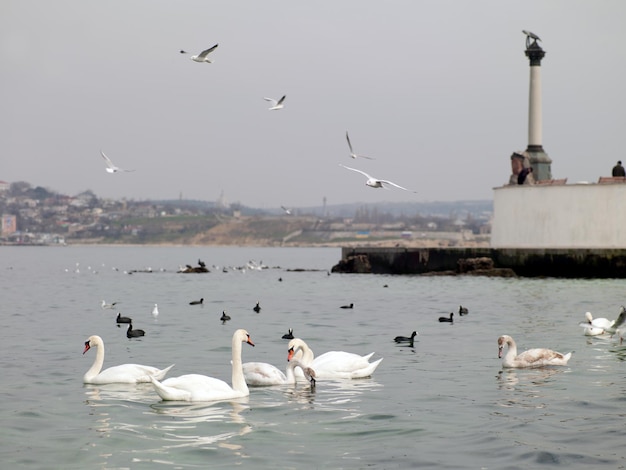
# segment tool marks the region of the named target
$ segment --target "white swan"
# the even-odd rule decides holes
[[[256,362],[243,363],[243,372],[247,385],[252,386],[265,386],[289,384],[296,384],[296,378],[293,370],[298,367],[302,370],[307,380],[314,386],[315,384],[316,372],[311,368],[306,366],[296,359],[293,359],[288,362],[285,374],[276,367],[268,363]]]
[[[100,336],[94,335],[89,337],[85,344],[83,354],[93,347],[97,348],[96,358],[92,366],[85,374],[82,381],[87,384],[131,383],[145,383],[150,382],[150,377],[155,377],[159,379],[164,378],[167,373],[174,365],[171,365],[165,369],[161,370],[154,367],[136,364],[125,364],[112,367],[101,371],[103,365],[105,352],[104,347],[104,342]]]
[[[610,327],[612,322],[606,318],[593,318],[591,312],[586,312],[585,315],[587,321],[578,324],[584,328],[584,335],[593,336],[601,335],[605,333],[605,328]]]
[[[368,361],[374,353],[363,356],[357,354],[340,351],[330,351],[323,354],[316,358],[313,352],[303,340],[299,338],[294,338],[289,343],[288,348],[288,361],[300,350],[302,351],[301,363],[315,370],[317,378],[348,378],[352,379],[363,378],[371,376],[382,360],[381,358],[371,363]]]
[[[503,335],[498,338],[498,346],[499,348],[498,357],[502,358],[503,351],[505,344],[508,345],[508,350],[502,362],[503,367],[508,368],[528,368],[554,365],[565,366],[571,357],[572,353],[563,354],[549,349],[541,348],[531,349],[523,352],[518,355],[515,341],[509,335]]]
[[[609,320],[606,318],[593,318],[591,313],[589,311],[585,314],[587,321],[578,324],[585,329],[584,335],[597,335],[605,333],[613,334],[617,333],[621,336],[621,327],[626,320],[626,307],[622,306],[621,305],[618,317],[614,320]],[[589,330],[593,331],[602,330],[598,333],[590,333]]]
[[[224,400],[249,396],[249,391],[243,374],[241,357],[243,341],[254,346],[247,331],[243,329],[237,329],[233,335],[232,340],[232,387],[222,380],[198,374],[191,374],[170,378],[162,382],[152,378],[153,386],[158,395],[164,400],[194,402]]]

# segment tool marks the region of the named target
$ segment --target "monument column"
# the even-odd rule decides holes
[[[536,181],[547,180],[552,179],[551,170],[551,166],[552,160],[545,152],[542,145],[542,117],[541,70],[541,61],[545,55],[545,51],[538,45],[539,37],[532,33],[527,31],[523,31],[527,36],[525,53],[530,62],[529,116],[528,137],[528,146],[526,152],[528,154],[530,165],[533,169],[534,177]]]

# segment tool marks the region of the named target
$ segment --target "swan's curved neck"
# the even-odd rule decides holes
[[[286,371],[285,377],[286,375],[286,383],[289,384],[295,384],[296,382],[295,372],[294,374],[295,367],[301,366],[300,362],[296,359],[292,359],[288,362],[287,366]]]
[[[231,377],[233,390],[244,393],[248,393],[248,389],[243,372],[242,361],[241,357],[243,340],[236,335],[232,338],[232,375]]]
[[[507,339],[508,350],[505,356],[506,360],[514,360],[517,356],[517,348],[516,344],[512,338]]]
[[[302,354],[300,359],[301,363],[307,366],[311,366],[314,360],[314,353],[308,346],[304,341],[298,343],[296,350],[296,356],[299,350]]]
[[[103,365],[105,352],[104,349],[104,343],[100,341],[95,343],[96,356],[94,361],[90,369],[86,372],[84,377],[89,379],[94,377],[98,375],[101,370]]]

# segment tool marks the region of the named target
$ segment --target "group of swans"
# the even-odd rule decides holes
[[[626,307],[621,306],[618,316],[615,320],[609,320],[606,318],[594,318],[590,312],[585,312],[586,321],[578,324],[584,328],[584,334],[588,336],[596,336],[606,334],[612,335],[617,333],[620,337],[620,340],[623,340],[623,330],[622,326],[626,320]]]
[[[256,362],[242,363],[242,343],[254,345],[247,331],[239,328],[233,335],[231,347],[232,353],[232,370],[231,385],[219,379],[198,374],[189,374],[162,380],[173,365],[161,370],[154,367],[135,364],[124,364],[101,371],[104,360],[104,344],[100,336],[92,336],[86,341],[83,354],[93,347],[98,347],[97,356],[92,366],[84,376],[84,383],[91,384],[122,383],[140,383],[151,382],[157,394],[164,400],[193,402],[225,400],[249,396],[248,386],[260,386],[290,384],[296,383],[295,369],[299,368],[302,375],[314,386],[317,377],[332,378],[357,378],[370,377],[383,358],[372,363],[368,361],[373,353],[364,356],[340,351],[331,351],[315,358],[313,352],[304,341],[298,338],[291,340],[288,346],[288,363],[285,374],[271,364]]]
[[[508,350],[501,365],[505,368],[528,368],[548,366],[565,366],[571,357],[572,353],[563,354],[546,348],[537,348],[528,350],[523,352],[518,355],[516,343],[511,336],[503,335],[498,338],[498,357],[502,359],[504,346],[508,344]]]

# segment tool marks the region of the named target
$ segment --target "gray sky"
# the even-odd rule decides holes
[[[227,201],[258,207],[305,207],[327,203],[394,201],[442,201],[492,198],[492,188],[508,182],[511,153],[527,146],[529,67],[522,28],[540,35],[546,55],[542,64],[543,104],[543,147],[553,160],[552,175],[573,182],[606,176],[617,159],[626,159],[624,136],[626,132],[626,1],[532,0],[514,2],[498,0],[302,1],[4,0],[0,4],[0,181],[22,181],[72,195],[91,188],[99,197],[142,199],[178,198],[216,200],[223,190]],[[339,167],[339,162],[417,190],[418,194],[367,188],[363,176]],[[133,173],[107,174],[99,150],[103,150],[118,166],[137,170]],[[212,64],[194,63],[189,57],[217,43]],[[263,96],[278,97],[287,94],[283,111],[269,111]],[[372,156],[377,160],[351,160],[345,138],[347,129],[357,153]]]

